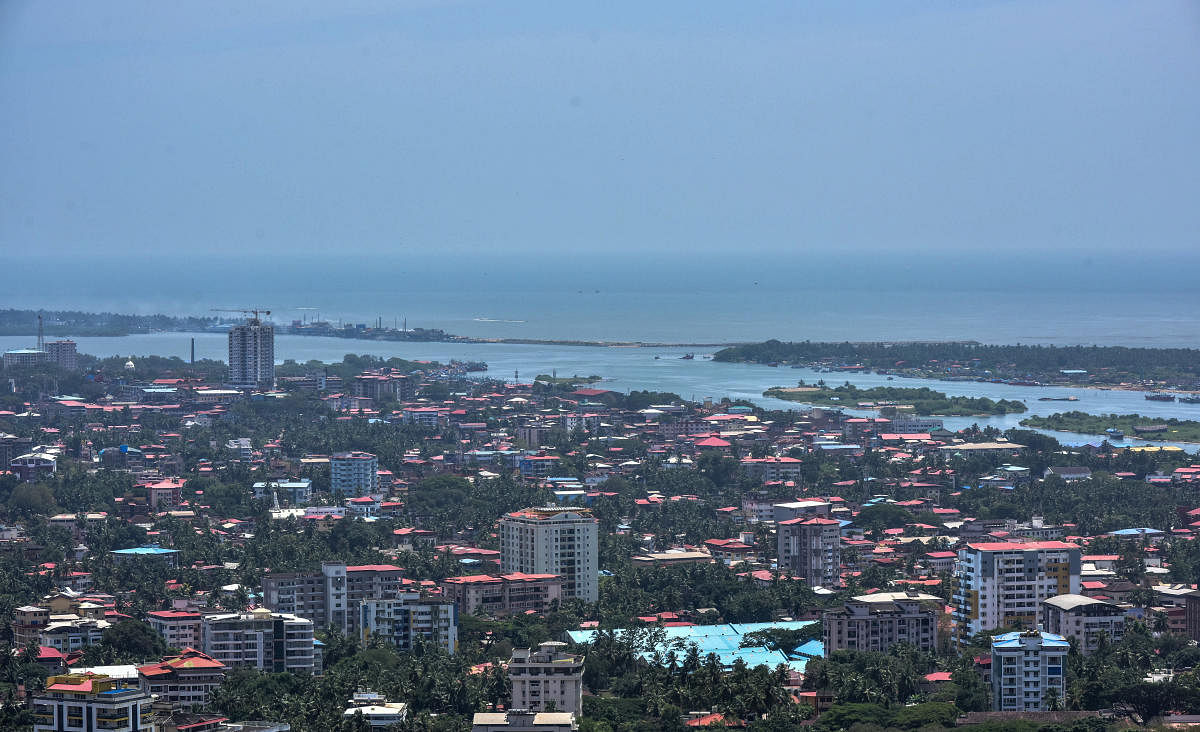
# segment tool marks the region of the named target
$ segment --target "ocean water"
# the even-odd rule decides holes
[[[766,340],[972,340],[994,343],[1086,344],[1194,347],[1200,345],[1200,288],[1194,286],[1200,251],[1163,256],[1028,252],[923,253],[892,250],[869,253],[732,251],[726,254],[643,254],[635,251],[538,254],[480,252],[350,254],[331,248],[328,257],[163,255],[155,257],[93,256],[48,266],[30,257],[10,262],[0,307],[209,314],[209,308],[259,306],[271,309],[277,322],[310,319],[440,328],[455,334],[488,338],[569,339],[671,343],[724,343]]]
[[[1001,384],[898,378],[892,381],[877,374],[821,374],[811,370],[750,364],[719,363],[708,360],[709,351],[675,347],[610,347],[482,343],[401,343],[280,335],[276,337],[276,359],[338,361],[347,353],[447,362],[452,359],[482,361],[489,364],[488,377],[527,382],[540,373],[554,373],[560,376],[602,376],[599,387],[620,391],[645,390],[673,392],[689,400],[745,399],[771,409],[801,409],[796,403],[761,396],[771,386],[790,386],[802,379],[810,383],[820,379],[847,381],[863,388],[883,385],[930,388],[952,395],[1024,400],[1031,414],[1045,415],[1076,409],[1095,414],[1139,413],[1148,417],[1200,420],[1200,404],[1145,401],[1143,392],[1047,387],[1024,387]],[[109,338],[77,337],[79,351],[102,356],[130,356],[151,355],[176,356],[187,360],[194,337],[197,358],[226,359],[227,336],[215,333],[163,333]],[[1017,427],[1023,414],[980,418],[945,418],[946,427],[957,430],[975,423],[1006,429]],[[1100,438],[1049,432],[1066,444],[1098,442]],[[0,351],[28,345],[28,337],[0,337]],[[1073,396],[1077,402],[1041,402],[1037,398]],[[685,353],[695,353],[692,360],[681,359]],[[1200,445],[1183,445],[1192,452]]]

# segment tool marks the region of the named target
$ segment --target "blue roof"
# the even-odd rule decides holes
[[[798,630],[818,621],[781,621],[775,622],[664,627],[666,645],[659,649],[663,654],[677,646],[683,647],[676,653],[685,652],[688,646],[695,644],[702,658],[712,653],[716,654],[724,666],[731,666],[738,658],[750,666],[766,665],[772,668],[781,664],[798,671],[803,671],[809,658],[823,656],[823,642],[815,640],[806,643],[796,651],[805,657],[789,660],[784,653],[763,647],[741,647],[742,636],[748,633],[771,628]],[[580,631],[568,631],[567,635],[572,642],[582,644],[589,643],[599,631],[593,630]],[[648,661],[653,656],[648,653],[643,655]],[[625,629],[617,629],[616,633],[623,633]]]
[[[1141,528],[1134,528],[1122,529],[1110,532],[1110,535],[1117,536],[1128,536],[1151,535],[1164,533],[1163,531],[1153,528],[1143,527]]]
[[[1018,631],[1014,631],[992,637],[992,644],[993,648],[1021,648],[1021,643],[1020,639],[1024,633]],[[1041,638],[1041,645],[1047,647],[1069,647],[1070,643],[1062,636],[1042,631],[1037,631]]]
[[[149,546],[136,547],[127,549],[114,550],[110,553],[127,555],[150,556],[158,556],[178,553],[177,550],[163,548],[158,546],[151,545]]]

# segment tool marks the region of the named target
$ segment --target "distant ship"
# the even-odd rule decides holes
[[[1147,394],[1144,399],[1151,401],[1168,402],[1172,402],[1176,401],[1176,396],[1171,394]]]
[[[1106,437],[1112,440],[1117,441],[1123,440],[1124,436],[1123,432],[1117,429],[1113,428],[1107,428],[1105,432]]]
[[[1178,401],[1183,403],[1196,404],[1200,403],[1200,396],[1178,396]]]
[[[694,353],[687,353],[680,357],[683,360],[693,360],[694,358]]]
[[[1037,401],[1053,401],[1074,402],[1079,400],[1077,396],[1067,396],[1065,397],[1040,397]]]

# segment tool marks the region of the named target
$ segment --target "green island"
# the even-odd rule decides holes
[[[547,385],[558,386],[574,386],[582,384],[589,384],[596,383],[602,380],[602,377],[598,375],[582,376],[575,375],[568,377],[559,377],[548,374],[540,374],[535,377],[535,382],[540,382]]]
[[[1002,382],[1023,385],[1055,384],[1070,385],[1115,386],[1137,383],[1183,388],[1200,377],[1200,350],[1184,348],[1145,348],[1114,346],[991,345],[974,342],[877,342],[873,343],[789,342],[770,340],[762,343],[732,346],[714,353],[713,361],[800,366],[846,373],[868,371],[934,379]]]
[[[1022,401],[952,396],[928,388],[880,387],[861,389],[848,383],[837,387],[829,387],[820,382],[814,386],[808,386],[801,382],[798,387],[772,387],[764,392],[764,396],[824,406],[910,411],[915,414],[937,416],[961,416],[998,415],[1026,412],[1026,406]]]
[[[1092,415],[1078,410],[1046,416],[1030,416],[1019,422],[1022,426],[1084,434],[1105,435],[1107,429],[1115,429],[1129,436],[1145,439],[1200,443],[1200,421],[1156,418],[1133,414]]]

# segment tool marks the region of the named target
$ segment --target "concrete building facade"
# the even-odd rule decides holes
[[[354,451],[337,453],[330,457],[331,492],[340,494],[346,498],[356,497],[379,492],[378,460],[376,456],[367,452]]]
[[[826,611],[822,618],[825,656],[837,650],[874,651],[885,652],[896,643],[909,643],[923,650],[936,651],[938,641],[938,624],[942,600],[937,596],[915,592],[882,592],[854,597],[841,608]]]
[[[246,324],[233,326],[228,333],[228,348],[229,382],[232,386],[243,389],[274,389],[275,374],[274,351],[274,326],[264,324],[257,318],[252,318]]]
[[[1025,543],[1007,542],[972,543],[959,550],[952,580],[952,601],[957,636],[960,643],[982,631],[1013,627],[1030,627],[1036,624],[1043,600],[1059,595],[1078,594],[1080,589],[1080,548],[1058,540]]]
[[[511,708],[538,712],[543,711],[569,712],[578,717],[582,716],[582,680],[585,656],[567,653],[565,642],[544,642],[536,649],[514,649],[508,667],[508,675],[512,688],[512,699]]]
[[[1066,658],[1071,644],[1062,636],[1038,631],[1017,631],[995,636],[992,641],[991,660],[993,711],[1025,712],[1047,711],[1056,706],[1061,709],[1065,702]]]
[[[1098,649],[1102,635],[1107,638],[1108,643],[1117,643],[1123,638],[1126,620],[1125,611],[1116,604],[1077,594],[1063,594],[1042,601],[1042,627],[1048,632],[1068,638],[1075,638],[1081,655],[1089,655]]]
[[[598,600],[598,523],[588,509],[555,507],[530,508],[507,514],[500,521],[501,565],[503,572],[536,575],[552,574],[562,576],[562,598],[578,598],[590,603]]]
[[[840,522],[834,519],[820,517],[808,518],[801,517],[777,523],[778,564],[780,570],[805,579],[810,586],[832,587],[838,584],[840,578],[841,552]]]

